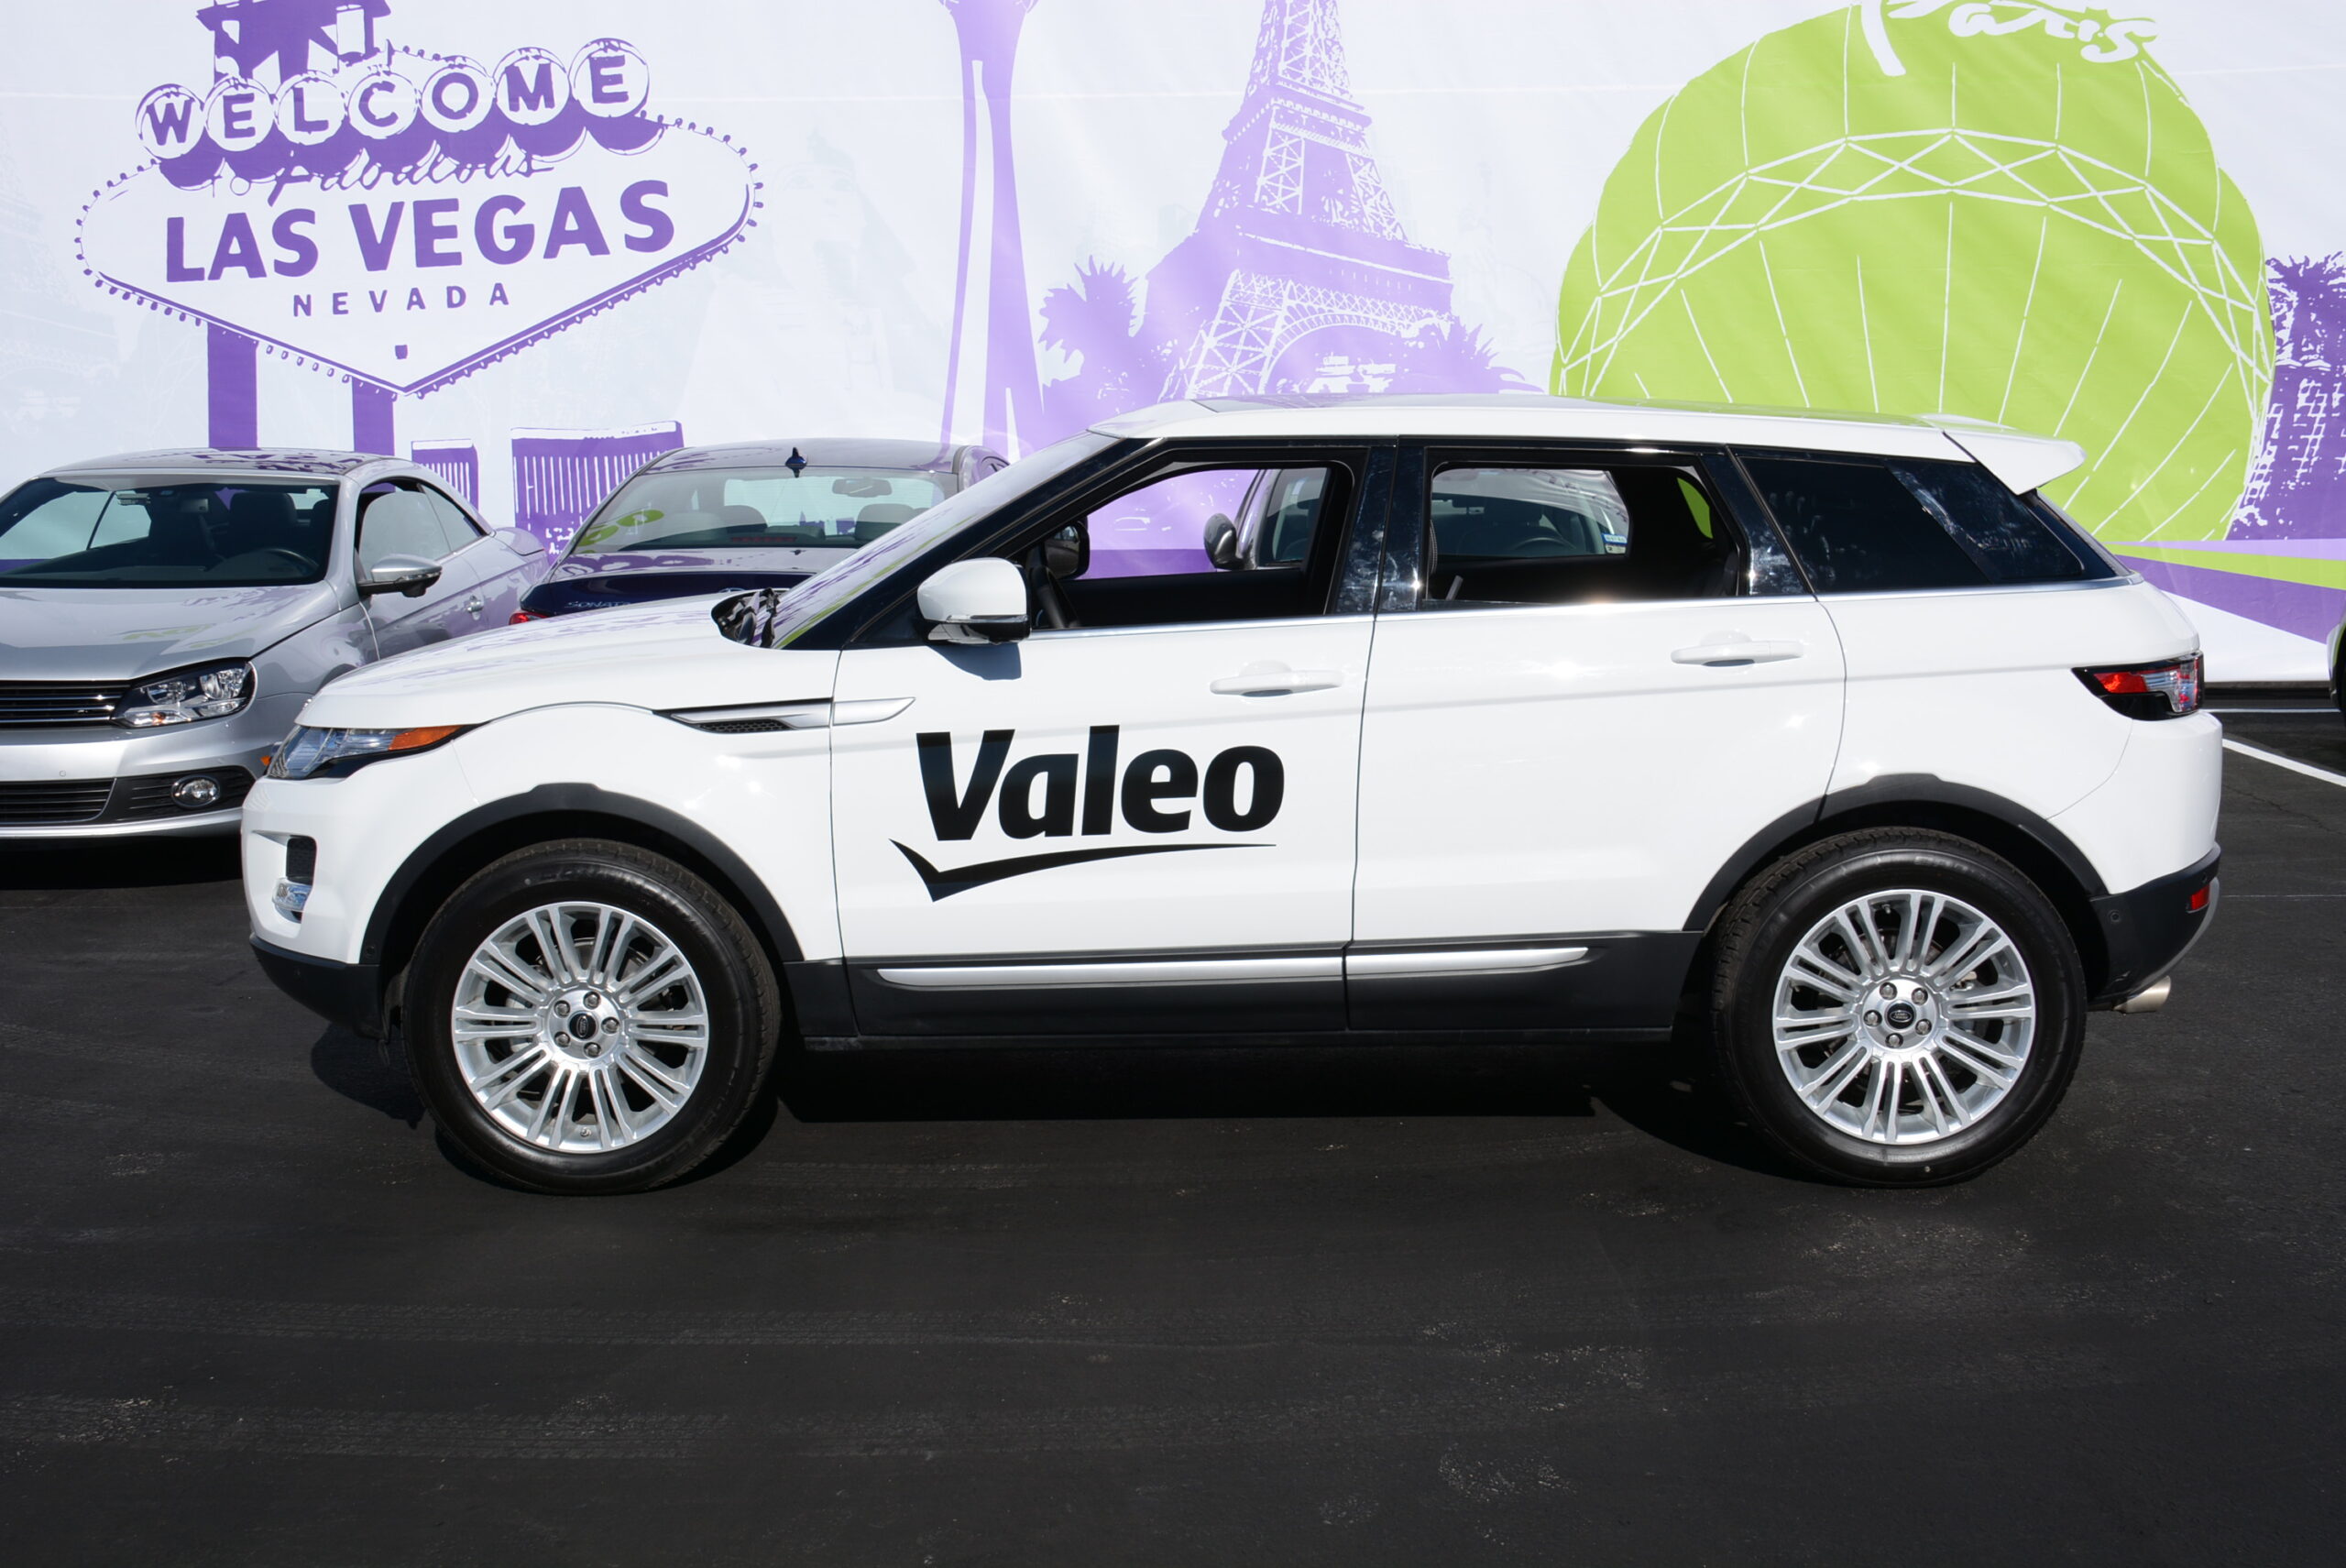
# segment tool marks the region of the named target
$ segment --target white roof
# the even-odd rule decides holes
[[[2087,453],[2075,443],[1947,415],[1897,416],[1742,406],[1605,401],[1523,393],[1336,397],[1307,395],[1172,401],[1117,416],[1091,427],[1102,433],[1130,438],[1544,438],[1625,444],[1657,443],[1789,448],[1981,463],[2017,493],[2034,489],[2083,465]]]

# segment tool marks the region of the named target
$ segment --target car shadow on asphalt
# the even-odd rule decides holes
[[[776,1065],[776,1100],[798,1123],[1157,1119],[1522,1117],[1591,1118],[1601,1109],[1659,1140],[1705,1158],[1774,1175],[1800,1176],[1760,1142],[1701,1069],[1697,1045],[1681,1041],[1654,1047],[1392,1045],[1276,1047],[1007,1047],[981,1050],[787,1051]]]
[[[237,840],[233,834],[186,839],[95,840],[56,845],[15,843],[0,846],[0,891],[63,891],[188,885],[236,880],[241,872]]]
[[[865,1123],[1470,1117],[1593,1119],[1602,1111],[1656,1140],[1706,1160],[1799,1181],[1814,1179],[1772,1155],[1676,1045],[1628,1048],[1455,1045],[1283,1047],[1005,1047],[986,1050],[786,1051],[777,1060],[773,1088],[728,1145],[678,1184],[697,1184],[755,1155],[784,1118],[806,1126]],[[422,1126],[425,1112],[395,1043],[379,1046],[337,1026],[325,1029],[312,1047],[312,1069],[326,1088],[411,1128]],[[453,1167],[492,1185],[524,1190],[477,1164],[435,1127],[435,1147]]]
[[[370,1040],[339,1025],[329,1025],[312,1045],[309,1058],[312,1073],[324,1086],[362,1105],[415,1128],[421,1124],[425,1110],[397,1043]]]

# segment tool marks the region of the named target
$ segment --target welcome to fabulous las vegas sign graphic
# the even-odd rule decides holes
[[[567,54],[518,47],[490,65],[378,40],[389,0],[221,0],[197,13],[214,35],[215,79],[205,92],[170,83],[146,93],[134,118],[148,160],[93,193],[79,224],[82,263],[93,282],[151,306],[210,322],[393,391],[422,394],[713,257],[742,236],[761,203],[755,165],[728,137],[652,112],[650,65],[627,41],[597,38]]]

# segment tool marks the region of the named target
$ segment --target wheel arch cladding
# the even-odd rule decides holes
[[[707,882],[736,908],[759,938],[777,983],[783,983],[786,966],[804,957],[787,918],[764,883],[737,854],[698,824],[660,806],[586,784],[543,784],[524,794],[487,804],[448,823],[415,849],[386,884],[369,917],[360,961],[378,965],[386,983],[386,1020],[397,1003],[397,989],[427,923],[458,887],[488,864],[517,850],[557,839],[599,839],[624,843],[668,857]]]
[[[1942,832],[1966,839],[2007,860],[2045,894],[2073,937],[2092,993],[2098,993],[2110,968],[2109,948],[2092,901],[2107,893],[2099,872],[2065,833],[2034,812],[1994,795],[1926,775],[1886,775],[1858,788],[1839,792],[1785,815],[1754,836],[1716,875],[1687,918],[1686,930],[1706,930],[1738,891],[1777,861],[1826,837],[1867,828],[1907,828]]]

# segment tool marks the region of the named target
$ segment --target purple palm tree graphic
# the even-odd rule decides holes
[[[1021,27],[1036,0],[940,0],[953,17],[962,58],[963,166],[957,278],[940,439],[952,442],[972,402],[978,405],[983,440],[1009,454],[1037,444],[1044,423],[1018,212],[1011,114],[1011,85]],[[976,249],[981,198],[988,208],[986,249]],[[981,141],[991,181],[980,184]]]

